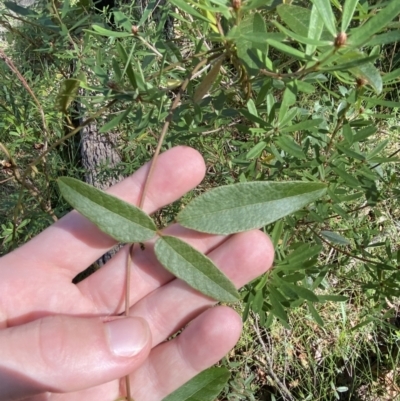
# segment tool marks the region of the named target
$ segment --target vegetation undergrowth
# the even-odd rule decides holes
[[[222,396],[229,400],[293,399],[306,400],[396,400],[400,383],[397,373],[399,270],[400,257],[399,242],[400,219],[398,179],[398,84],[400,72],[396,48],[399,7],[396,1],[291,1],[174,1],[162,12],[176,17],[175,39],[167,42],[162,35],[162,26],[146,25],[152,2],[141,18],[127,5],[114,13],[119,32],[110,31],[99,16],[88,15],[82,2],[64,2],[61,10],[51,8],[32,11],[5,4],[0,20],[6,31],[1,68],[1,134],[4,157],[0,179],[2,186],[0,233],[4,253],[22,244],[68,210],[54,182],[61,175],[83,178],[76,142],[64,139],[66,134],[80,131],[72,125],[72,108],[76,101],[84,105],[85,117],[95,116],[101,133],[118,132],[118,147],[122,160],[117,171],[127,176],[153,156],[160,130],[183,83],[201,60],[206,60],[203,68],[190,80],[174,114],[162,149],[186,143],[203,153],[207,164],[207,178],[193,193],[154,216],[159,228],[173,221],[181,206],[209,189],[236,182],[297,180],[326,183],[329,194],[315,204],[262,229],[271,235],[276,249],[276,269],[241,291],[245,333],[237,349],[222,362],[234,373]],[[52,145],[54,149],[36,164],[31,163]],[[103,175],[115,173],[104,165]],[[266,348],[271,364],[263,356]],[[30,92],[39,100],[39,108]]]

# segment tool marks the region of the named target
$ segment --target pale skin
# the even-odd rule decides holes
[[[72,279],[114,245],[114,241],[77,213],[71,212],[22,247],[0,259],[0,400],[24,399],[31,400],[80,400],[113,401],[124,395],[124,375],[130,375],[132,396],[135,401],[159,401],[203,370],[213,365],[229,352],[240,337],[242,326],[240,315],[227,306],[212,307],[214,302],[175,278],[156,261],[149,242],[143,251],[139,246],[134,247],[130,288],[130,319],[117,333],[132,333],[132,338],[138,338],[136,352],[123,356],[112,352],[108,323],[123,312],[125,268],[129,246],[125,246],[108,264],[77,285],[71,283]],[[257,229],[227,237],[196,233],[174,224],[164,230],[167,234],[178,236],[209,256],[215,263],[239,288],[268,270],[273,262],[273,247],[268,237]],[[198,152],[188,147],[176,147],[162,154],[159,158],[143,208],[148,214],[178,199],[201,182],[205,173],[204,161]],[[109,193],[137,205],[148,167],[147,164],[130,177],[110,189]],[[168,342],[164,340],[188,324],[183,333]]]

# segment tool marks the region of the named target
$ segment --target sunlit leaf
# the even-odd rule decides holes
[[[75,99],[78,93],[81,81],[76,79],[67,79],[63,80],[60,86],[60,90],[59,90],[56,101],[57,109],[61,111],[66,114],[68,108]]]
[[[195,17],[204,21],[209,22],[209,20],[194,8],[190,5],[184,0],[171,0],[169,1],[179,9]]]
[[[219,234],[230,234],[261,227],[273,222],[302,208],[322,196],[326,191],[325,184],[306,182],[294,182],[246,182],[216,188],[203,194],[192,201],[178,214],[177,219],[180,224],[188,228],[203,232]]]
[[[127,32],[121,32],[109,30],[97,25],[92,25],[92,27],[93,31],[87,31],[89,32],[103,36],[120,38],[124,38],[127,37],[132,36],[132,34]]]
[[[202,372],[196,376],[162,400],[163,401],[214,401],[223,389],[230,377],[230,373],[228,369],[223,367],[221,368],[213,367],[215,368],[210,368]]]
[[[342,17],[341,26],[341,31],[345,33],[347,29],[351,22],[357,5],[359,1],[360,0],[346,0],[343,7]]]
[[[308,38],[315,40],[319,40],[321,37],[322,32],[324,27],[324,24],[323,19],[319,13],[315,5],[313,4],[311,11],[309,26],[308,31]],[[305,53],[308,55],[312,55],[315,51],[316,49],[316,45],[313,45],[307,44]]]
[[[140,209],[124,201],[95,188],[92,186],[70,177],[59,177],[58,182],[61,193],[68,203],[97,226],[100,230],[114,238],[117,241],[126,243],[141,242],[151,239],[155,236],[157,229],[152,219]]]
[[[170,272],[193,288],[214,299],[223,302],[236,302],[239,297],[237,290],[230,280],[219,270],[209,258],[185,242],[175,237],[167,236],[162,236],[157,241],[155,245],[155,250],[156,256],[160,263]]]
[[[335,17],[333,13],[331,5],[330,0],[312,0],[314,4],[318,10],[321,16],[322,17],[326,27],[333,37],[336,37],[337,34],[336,29],[336,22]]]

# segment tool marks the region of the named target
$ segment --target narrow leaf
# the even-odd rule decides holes
[[[160,263],[170,272],[193,288],[214,299],[223,302],[235,302],[239,299],[239,295],[234,285],[214,264],[209,258],[195,249],[185,242],[175,237],[167,236],[162,236],[157,241],[155,245],[155,254]]]
[[[330,0],[313,0],[314,5],[316,6],[320,14],[324,21],[326,27],[333,37],[336,37],[337,34],[336,29],[336,22],[331,6]]]
[[[209,20],[199,12],[191,6],[184,0],[171,0],[169,1],[179,9],[199,19],[204,21],[209,22]]]
[[[372,36],[380,31],[387,26],[389,22],[396,18],[400,11],[400,1],[396,0],[392,0],[386,4],[389,4],[376,15],[369,19],[365,24],[358,28],[353,31],[351,35],[349,40],[349,44],[353,47],[359,47],[368,42],[368,41]]]
[[[280,17],[290,29],[302,36],[307,38],[309,28],[310,20],[310,10],[306,8],[294,5],[288,4],[282,4],[277,7],[277,12]]]
[[[277,140],[276,142],[284,151],[293,156],[299,159],[306,159],[306,155],[304,153],[302,149],[291,137],[287,136],[280,136]]]
[[[334,232],[330,231],[321,231],[321,235],[331,242],[342,245],[349,245],[350,243],[350,241],[342,236]]]
[[[400,31],[398,30],[394,30],[387,32],[375,36],[368,42],[368,46],[371,47],[384,45],[400,41]]]
[[[307,305],[312,316],[316,323],[321,327],[325,326],[324,325],[324,323],[320,315],[311,302],[307,301]]]
[[[290,106],[294,104],[296,102],[297,92],[297,88],[295,84],[291,82],[289,83],[288,83],[284,93],[280,108],[278,120],[280,125],[283,120],[284,120]]]
[[[92,27],[93,31],[87,31],[89,32],[103,36],[110,37],[123,38],[128,37],[133,35],[131,33],[114,31],[106,29],[100,26],[96,25],[92,25]]]
[[[318,295],[318,298],[320,302],[324,302],[328,301],[335,302],[347,302],[349,298],[345,296],[339,295]]]
[[[357,5],[359,1],[360,0],[346,0],[343,9],[341,25],[341,31],[345,33],[352,19]]]
[[[216,188],[201,195],[188,204],[177,216],[177,221],[185,227],[202,232],[218,234],[231,234],[265,226],[302,208],[325,194],[326,188],[323,183],[295,182],[246,182]]]
[[[313,292],[308,289],[288,282],[281,280],[279,281],[281,285],[289,289],[295,293],[300,299],[304,299],[308,301],[314,302],[318,302],[320,300],[319,299]]]
[[[308,31],[308,38],[315,40],[319,40],[321,36],[324,26],[323,18],[322,18],[314,4],[312,7],[311,11],[310,20]],[[306,54],[308,55],[312,55],[315,51],[317,46],[313,45],[307,44],[306,49]]]
[[[131,111],[133,106],[131,105],[130,105],[127,110],[124,111],[120,113],[110,121],[100,128],[99,132],[102,133],[108,132],[114,128],[118,125],[128,116]]]
[[[223,389],[230,377],[230,371],[226,368],[221,368],[213,367],[215,368],[210,368],[200,373],[178,389],[163,399],[162,401],[214,401]]]
[[[61,193],[68,203],[97,226],[100,230],[114,238],[117,241],[126,243],[141,242],[151,239],[155,236],[157,229],[154,223],[150,217],[140,209],[126,202],[78,180],[68,177],[59,177],[58,184]]]
[[[193,97],[193,101],[198,104],[202,99],[208,92],[214,83],[219,73],[223,60],[221,56],[214,64],[211,68],[211,69],[197,88]]]
[[[271,312],[283,322],[287,323],[288,322],[288,318],[285,310],[278,299],[282,297],[278,290],[271,286],[270,288],[269,286],[269,300],[271,304],[272,307]]]
[[[66,114],[68,108],[77,96],[81,81],[76,79],[65,79],[61,84],[59,92],[57,96],[56,103],[57,109]]]
[[[262,141],[257,144],[247,153],[246,158],[247,160],[259,157],[261,153],[265,148],[267,145],[267,143],[263,141]]]
[[[325,120],[322,119],[312,119],[304,121],[303,121],[299,123],[289,126],[282,128],[281,127],[279,131],[282,133],[286,133],[305,130],[310,131],[315,131],[318,126]]]

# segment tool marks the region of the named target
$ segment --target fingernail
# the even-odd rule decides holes
[[[144,320],[136,318],[126,317],[104,323],[105,325],[110,347],[111,352],[118,356],[131,357],[139,353],[146,345],[149,340],[150,334],[148,326]]]

